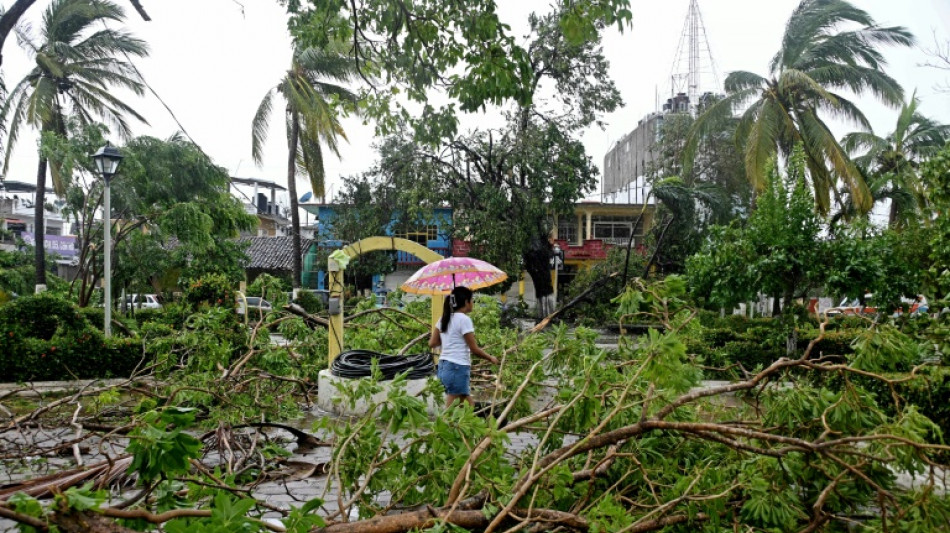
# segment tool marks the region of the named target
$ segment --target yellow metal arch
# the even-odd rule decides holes
[[[352,260],[360,255],[375,251],[400,251],[412,254],[427,264],[443,259],[441,255],[420,244],[406,239],[394,237],[381,237],[377,236],[364,239],[346,246],[342,249]],[[339,314],[330,314],[330,322],[328,358],[330,364],[343,350],[343,312],[341,304]],[[342,299],[343,283],[343,271],[337,267],[334,260],[330,259],[328,271],[329,275],[329,297]],[[435,324],[441,316],[443,303],[443,296],[433,294],[431,304],[431,324]]]

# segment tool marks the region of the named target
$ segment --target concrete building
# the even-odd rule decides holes
[[[290,235],[291,218],[289,197],[285,187],[271,180],[255,178],[247,178],[231,177],[230,193],[243,203],[246,212],[257,216],[259,221],[255,236],[266,237],[281,237]]]

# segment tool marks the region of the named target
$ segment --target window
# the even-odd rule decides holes
[[[608,242],[620,239],[629,239],[632,227],[632,222],[598,222],[594,224],[593,231],[595,239],[602,239]]]
[[[578,236],[577,220],[559,219],[557,230],[557,235],[559,240],[565,240],[571,243],[576,243]]]
[[[635,244],[639,244],[639,239],[643,234],[642,220],[634,231],[633,224],[637,217],[621,216],[598,216],[593,219],[593,238],[603,240],[606,244],[619,245],[626,245],[629,241],[632,231],[635,238]]]
[[[438,240],[438,227],[434,225],[428,225],[411,231],[407,231],[396,235],[397,237],[401,237],[424,246],[428,246],[429,241]]]

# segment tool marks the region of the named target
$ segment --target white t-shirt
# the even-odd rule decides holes
[[[471,357],[470,350],[463,336],[474,331],[474,326],[472,321],[466,314],[459,312],[454,312],[451,317],[447,331],[441,331],[441,319],[439,324],[442,349],[441,351],[440,360],[448,361],[465,366],[471,366]]]

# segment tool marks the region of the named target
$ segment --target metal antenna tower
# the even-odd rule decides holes
[[[671,97],[681,93],[688,96],[690,111],[695,113],[701,96],[707,92],[717,93],[722,90],[719,75],[712,53],[706,29],[697,0],[690,0],[689,8],[675,57],[671,77]]]

